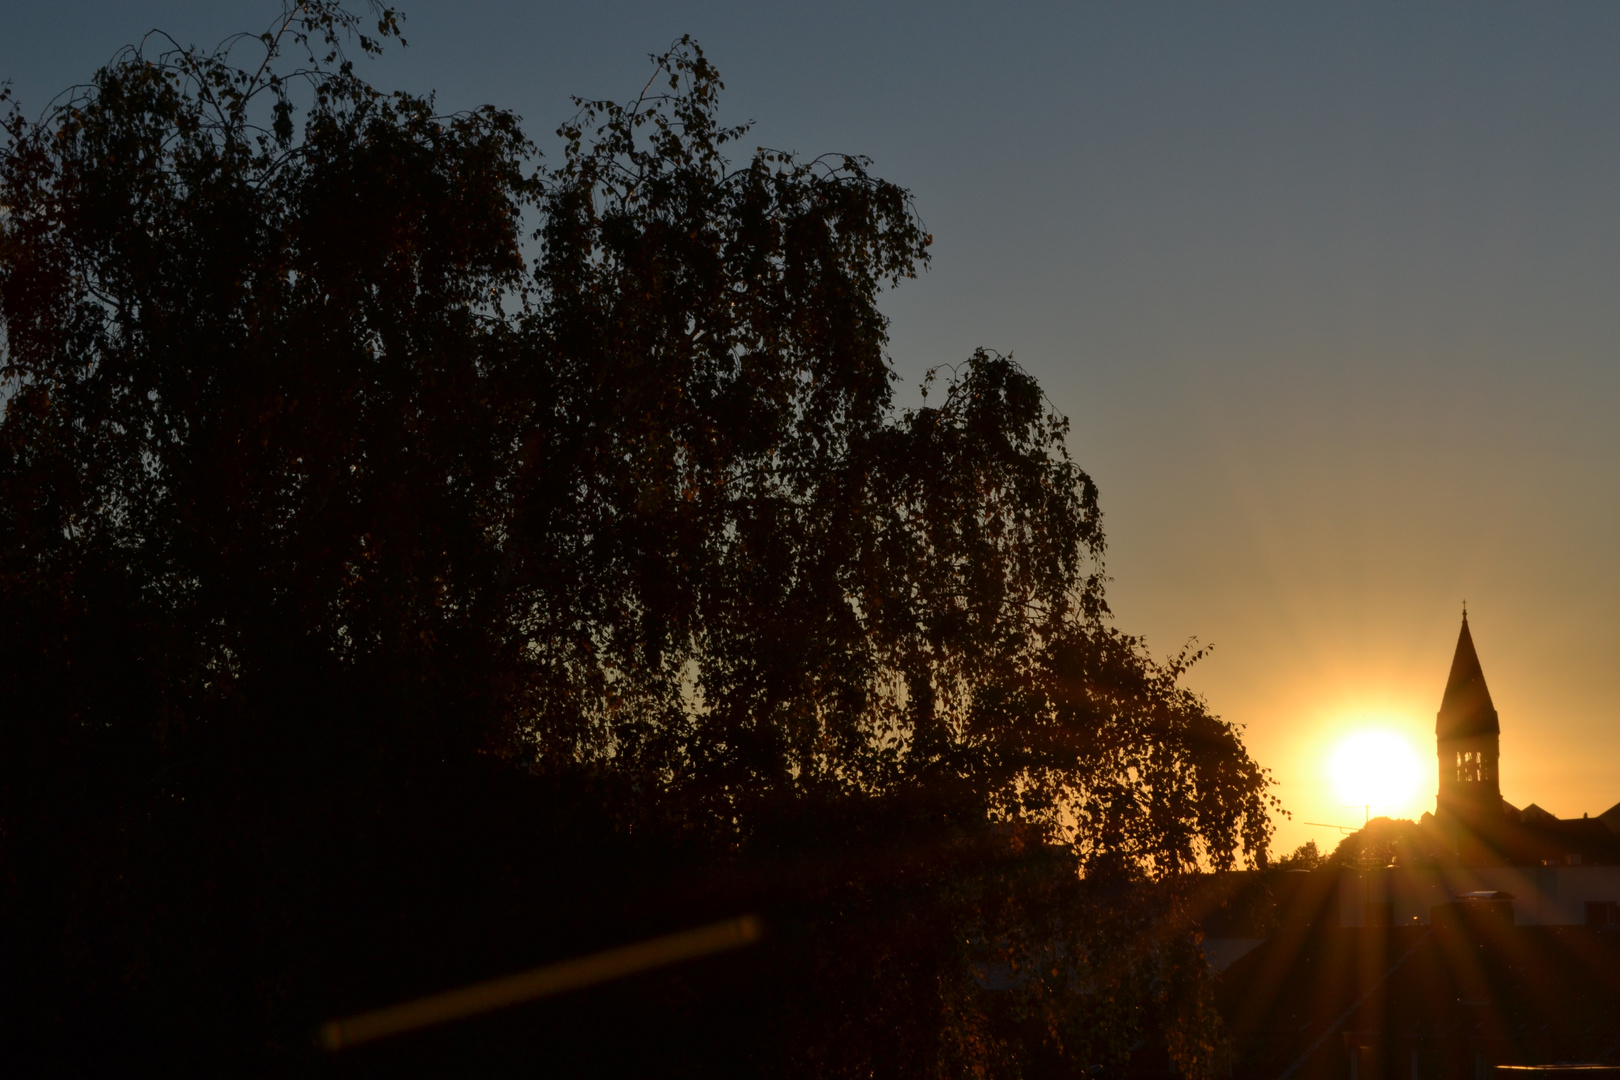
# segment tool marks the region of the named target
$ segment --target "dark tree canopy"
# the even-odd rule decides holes
[[[718,119],[719,76],[690,40],[657,57],[649,86],[631,103],[582,102],[548,165],[512,114],[492,107],[445,117],[426,99],[371,89],[342,51],[398,35],[398,18],[312,2],[288,9],[270,32],[206,52],[144,43],[31,121],[13,107],[0,160],[0,679],[0,817],[8,1042],[69,1072],[136,1060],[207,1072],[322,1069],[306,1037],[318,1019],[744,908],[763,910],[774,935],[748,958],[523,1013],[574,1071],[632,1066],[601,1032],[632,1021],[661,1027],[663,1071],[1060,1075],[1096,1064],[1201,1072],[1213,1032],[1207,980],[1180,912],[1178,874],[1266,856],[1266,780],[1228,724],[1179,684],[1191,655],[1163,665],[1111,624],[1103,595],[1097,488],[1066,452],[1067,423],[1014,361],[984,349],[947,368],[923,408],[897,407],[878,295],[926,266],[930,240],[907,191],[872,175],[867,159],[757,151]],[[469,1024],[396,1058],[354,1058],[387,1071],[449,1053],[528,1054],[511,1018]],[[748,1033],[717,1043],[702,1033],[740,1008]]]

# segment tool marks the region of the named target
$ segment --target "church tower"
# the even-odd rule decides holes
[[[1501,815],[1501,799],[1499,783],[1499,723],[1474,646],[1465,611],[1455,654],[1437,717],[1436,731],[1439,774],[1437,817],[1476,822]]]

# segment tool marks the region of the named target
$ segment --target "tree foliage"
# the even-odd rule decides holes
[[[547,166],[513,114],[491,107],[444,117],[428,99],[370,88],[342,51],[398,35],[399,18],[317,2],[289,7],[271,31],[215,50],[132,48],[32,122],[13,107],[0,160],[0,321],[5,401],[0,438],[0,788],[13,1040],[43,1055],[148,1054],[174,1068],[232,1053],[256,1070],[308,1064],[300,1034],[314,1019],[747,902],[787,927],[747,970],[718,970],[691,1001],[746,994],[756,1025],[727,1061],[824,1074],[1009,1074],[1125,1062],[1146,1031],[1165,1062],[1196,1075],[1213,1036],[1206,983],[1170,878],[1265,855],[1266,782],[1238,735],[1179,683],[1192,654],[1162,665],[1108,619],[1098,490],[1065,450],[1068,426],[1018,364],[985,349],[929,376],[930,405],[898,408],[879,294],[927,266],[930,239],[906,191],[871,174],[866,158],[746,151],[747,129],[718,121],[719,75],[692,41],[677,42],[632,102],[580,102]],[[197,1015],[212,1017],[212,1044],[185,1048]],[[694,1068],[722,1051],[697,1038],[684,1045]]]

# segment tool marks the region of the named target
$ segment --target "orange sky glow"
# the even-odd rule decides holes
[[[646,2],[560,6],[408,4],[410,42],[364,70],[378,84],[434,92],[446,113],[494,102],[520,112],[548,156],[559,151],[547,133],[575,111],[568,95],[623,98],[645,83],[647,55],[692,32],[725,76],[724,121],[758,120],[745,145],[871,154],[874,173],[909,187],[935,241],[930,269],[884,297],[899,402],[914,405],[924,372],[987,346],[1015,356],[1072,422],[1071,452],[1099,484],[1108,540],[1109,599],[1119,626],[1165,657],[1194,637],[1215,649],[1185,680],[1244,735],[1292,818],[1278,818],[1275,851],[1337,844],[1339,831],[1304,823],[1359,824],[1364,812],[1331,774],[1335,746],[1362,727],[1394,733],[1423,764],[1402,806],[1377,809],[1412,817],[1434,806],[1433,730],[1464,604],[1500,720],[1503,796],[1571,817],[1620,803],[1620,346],[1620,139],[1620,6],[1608,5],[905,5],[788,6]],[[32,110],[155,25],[205,43],[261,20],[264,4],[73,3],[21,6],[0,43],[0,67]]]

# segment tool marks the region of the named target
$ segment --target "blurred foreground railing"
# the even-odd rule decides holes
[[[581,957],[328,1022],[320,1026],[318,1042],[331,1051],[609,981],[656,968],[748,945],[761,937],[762,923],[751,914]]]

